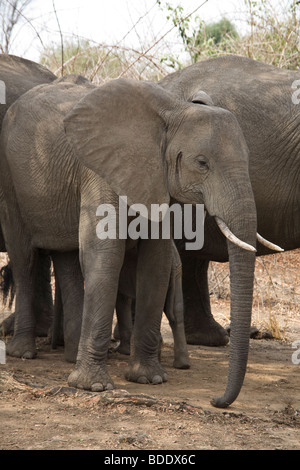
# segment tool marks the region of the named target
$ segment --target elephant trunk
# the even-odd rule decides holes
[[[237,246],[232,241],[227,240],[229,258],[230,276],[231,302],[231,322],[230,345],[228,377],[227,385],[224,395],[217,398],[213,398],[212,405],[217,407],[224,408],[228,407],[237,397],[243,384],[247,365],[250,333],[253,293],[253,287],[255,263],[255,251],[249,251]],[[230,228],[235,235],[241,240],[254,247],[256,246],[256,212],[254,200],[251,187],[249,188],[248,197],[245,198],[245,186],[238,201],[234,206],[240,214],[246,216],[243,221],[237,216],[230,218]]]
[[[248,356],[250,332],[253,291],[253,284],[255,255],[249,252],[245,253],[237,253],[242,250],[234,246],[228,246],[229,253],[230,273],[231,301],[231,321],[230,344],[228,379],[225,394],[221,397],[213,398],[212,403],[215,407],[225,408],[229,406],[237,397],[242,387],[246,371]],[[232,245],[229,241],[227,245]]]

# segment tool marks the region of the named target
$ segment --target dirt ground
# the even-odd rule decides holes
[[[109,370],[117,388],[112,392],[91,393],[68,388],[67,379],[74,365],[64,361],[62,349],[51,350],[45,339],[38,339],[38,357],[33,360],[24,360],[8,357],[5,365],[0,365],[0,450],[131,450],[249,450],[274,449],[295,450],[300,448],[300,342],[300,312],[299,308],[300,250],[295,251],[257,259],[253,313],[253,323],[259,330],[258,339],[251,339],[248,369],[243,388],[237,400],[226,410],[214,409],[210,404],[210,399],[223,393],[226,381],[229,347],[219,347],[189,346],[191,365],[190,370],[177,370],[173,368],[172,336],[165,318],[162,327],[163,339],[162,362],[168,373],[168,382],[161,385],[144,385],[129,383],[124,379],[124,371],[129,357],[115,353],[111,354],[108,360]],[[210,273],[211,299],[215,318],[225,326],[229,324],[229,310],[228,266],[213,263]],[[299,343],[296,349],[291,346],[297,339]]]

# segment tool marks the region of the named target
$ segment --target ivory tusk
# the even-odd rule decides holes
[[[223,220],[218,217],[215,216],[215,219],[221,231],[225,236],[228,239],[233,243],[240,247],[241,248],[249,251],[256,252],[256,248],[244,242],[239,239],[232,233],[224,222]]]
[[[277,245],[274,244],[265,239],[260,235],[257,232],[257,240],[263,245],[274,251],[284,252],[283,251],[285,250],[283,249]]]

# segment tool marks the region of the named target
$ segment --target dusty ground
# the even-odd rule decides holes
[[[168,383],[156,386],[131,384],[124,380],[124,370],[128,358],[119,354],[111,355],[108,361],[110,372],[117,388],[114,392],[94,393],[81,392],[68,387],[67,378],[74,365],[64,362],[62,349],[52,351],[44,339],[38,340],[39,350],[38,358],[31,361],[7,357],[7,365],[0,365],[0,450],[79,449],[137,450],[264,449],[300,449],[300,364],[292,363],[300,361],[300,323],[299,306],[300,250],[293,252],[257,259],[253,323],[257,326],[261,334],[267,331],[280,339],[251,339],[248,370],[242,391],[236,402],[226,410],[215,409],[210,404],[210,398],[224,392],[227,371],[228,347],[214,348],[199,346],[189,346],[191,369],[182,371],[172,368],[172,338],[167,322],[163,320],[163,339],[162,362],[168,373]],[[213,264],[210,279],[214,315],[224,326],[229,324],[229,309],[227,265]],[[299,354],[291,345],[299,339]]]

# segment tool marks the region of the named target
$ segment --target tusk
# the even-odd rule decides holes
[[[283,249],[277,245],[274,244],[265,239],[260,235],[257,232],[257,240],[263,245],[274,251],[284,252],[283,251],[285,250]]]
[[[233,243],[240,247],[241,248],[249,251],[256,252],[256,248],[244,242],[239,239],[231,232],[227,226],[223,221],[223,220],[218,217],[214,217],[221,231],[225,236],[228,239]]]

